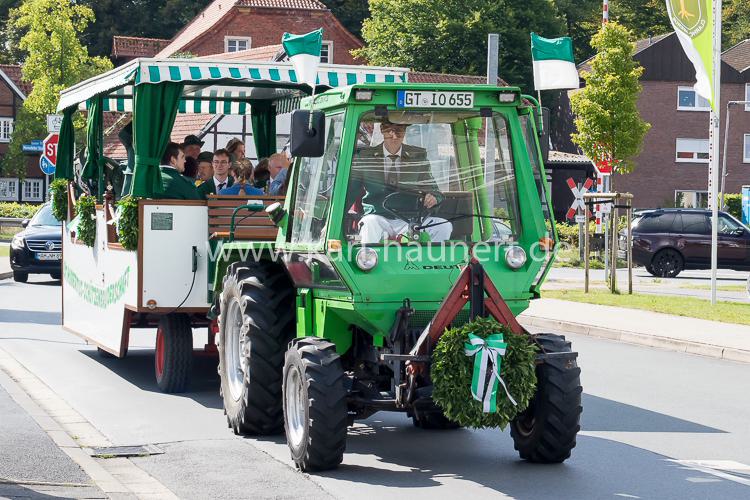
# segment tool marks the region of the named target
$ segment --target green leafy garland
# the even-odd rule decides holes
[[[86,195],[82,195],[77,202],[77,211],[79,218],[77,229],[77,239],[89,247],[93,247],[96,239],[96,199],[92,196]]]
[[[126,196],[117,203],[117,208],[119,212],[119,216],[117,220],[117,224],[118,240],[126,250],[136,250],[138,245],[139,230],[138,223],[138,198],[130,196]]]
[[[51,206],[53,215],[57,220],[62,221],[66,220],[67,216],[68,202],[67,189],[68,191],[68,181],[65,179],[55,179],[50,185],[52,204]]]
[[[504,428],[518,413],[526,409],[536,390],[535,360],[537,348],[527,336],[514,334],[510,330],[493,319],[479,318],[460,327],[447,330],[440,339],[433,355],[431,377],[434,384],[433,400],[444,412],[446,417],[462,426],[475,428],[492,427]],[[501,359],[501,376],[518,405],[514,407],[501,386],[497,393],[497,412],[484,414],[482,402],[473,399],[471,388],[475,357],[466,356],[463,343],[468,342],[470,333],[485,339],[492,334],[503,333],[504,342],[508,344],[505,355]]]

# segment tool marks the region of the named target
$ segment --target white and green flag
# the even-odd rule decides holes
[[[564,89],[579,88],[579,76],[574,61],[572,40],[568,37],[548,39],[531,32],[531,45],[535,90]]]
[[[288,33],[284,33],[282,40],[282,44],[285,51],[294,66],[298,82],[305,83],[314,89],[317,81],[317,77],[320,60],[322,46],[323,28],[303,35],[296,35]]]
[[[713,80],[713,70],[714,66],[713,55],[713,10],[712,0],[666,0],[667,9],[673,27],[686,55],[692,63],[696,72],[696,83],[694,87],[696,93],[708,100],[714,109]]]

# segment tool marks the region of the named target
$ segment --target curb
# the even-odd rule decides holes
[[[9,272],[0,273],[0,280],[2,280],[9,279],[13,277],[13,272],[11,271]]]
[[[553,330],[562,330],[566,332],[638,345],[652,347],[738,362],[750,363],[750,350],[736,349],[723,346],[708,344],[622,330],[609,329],[585,324],[526,315],[519,317],[520,323],[526,327],[530,326]]]

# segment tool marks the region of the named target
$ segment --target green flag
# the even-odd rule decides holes
[[[283,47],[293,64],[297,75],[297,80],[314,88],[317,82],[317,76],[322,46],[323,31],[322,28],[315,31],[302,35],[296,35],[288,33],[284,33],[282,40]]]
[[[562,89],[568,89],[579,88],[579,76],[574,61],[572,40],[568,37],[548,39],[531,32],[531,45],[535,90]]]

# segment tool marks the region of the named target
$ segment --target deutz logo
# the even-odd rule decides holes
[[[676,27],[693,38],[699,35],[705,28],[707,23],[704,0],[671,0],[668,2],[669,8],[669,13],[675,27]]]
[[[404,270],[420,270],[420,268],[412,262],[413,261],[408,260]]]

